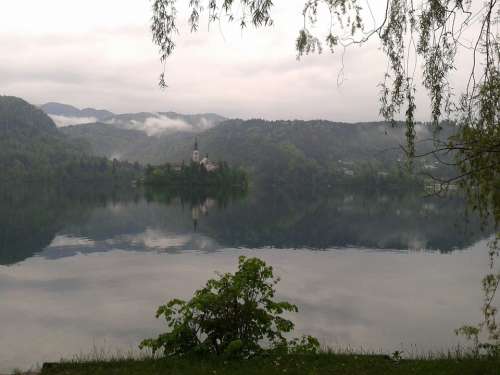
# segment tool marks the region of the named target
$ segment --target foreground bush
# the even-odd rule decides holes
[[[261,259],[240,257],[238,271],[234,273],[219,274],[217,279],[210,279],[204,288],[196,291],[190,301],[174,299],[158,308],[156,316],[165,318],[170,330],[154,339],[147,339],[140,344],[140,348],[150,348],[154,354],[160,351],[166,356],[180,356],[188,354],[205,354],[247,357],[269,351],[287,352],[316,352],[319,348],[318,340],[312,337],[306,337],[289,341],[283,335],[293,330],[294,326],[293,322],[281,316],[284,312],[298,312],[297,306],[286,302],[275,301],[275,287],[280,279],[274,277],[272,267],[268,266]]]

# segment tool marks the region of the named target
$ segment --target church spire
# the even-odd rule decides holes
[[[192,156],[192,161],[195,163],[199,163],[200,158],[198,148],[198,141],[196,136],[195,141],[194,148]]]

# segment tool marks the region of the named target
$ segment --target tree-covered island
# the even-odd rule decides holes
[[[143,182],[146,185],[182,187],[196,187],[194,188],[207,187],[221,189],[239,189],[246,190],[248,187],[248,178],[246,173],[242,169],[229,166],[226,162],[222,161],[217,163],[210,160],[207,155],[200,159],[200,153],[198,147],[198,142],[196,139],[190,163],[187,165],[184,161],[180,164],[167,163],[157,166],[147,165]]]

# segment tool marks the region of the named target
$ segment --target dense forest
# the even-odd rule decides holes
[[[37,181],[44,180],[88,180],[118,178],[123,179],[130,179],[138,177],[142,172],[142,168],[139,164],[93,156],[89,145],[79,140],[70,139],[59,130],[50,117],[46,115],[43,111],[16,97],[0,96],[0,168],[2,172],[0,181],[23,180]]]
[[[251,177],[253,181],[271,184],[290,184],[326,185],[340,182],[393,185],[398,184],[412,185],[415,181],[407,172],[405,154],[399,145],[404,144],[404,129],[380,122],[351,124],[322,121],[302,121],[228,120],[202,132],[178,132],[149,136],[143,131],[131,128],[127,129],[111,124],[92,124],[72,126],[62,129],[70,138],[86,140],[98,156],[117,157],[146,164],[159,164],[167,162],[179,163],[190,156],[195,136],[199,139],[202,149],[214,158],[227,161],[230,165],[243,168]],[[454,171],[428,157],[415,160],[415,172],[424,172],[439,169],[441,174],[450,175]],[[418,128],[418,152],[427,152],[434,144],[422,141],[431,136],[432,129],[421,123]],[[451,124],[443,124],[442,136],[447,137],[455,130]]]
[[[200,187],[223,189],[233,189],[235,188],[245,190],[248,188],[248,178],[245,172],[241,169],[229,167],[226,162],[219,162],[215,170],[208,170],[203,164],[191,162],[190,164],[173,165],[168,163],[156,167],[150,166],[146,166],[145,175],[143,181],[145,185],[164,186],[174,186],[187,188]]]

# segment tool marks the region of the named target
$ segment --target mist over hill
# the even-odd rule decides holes
[[[106,119],[111,117],[115,114],[106,110],[99,110],[92,108],[79,109],[70,105],[53,102],[50,102],[40,106],[41,109],[53,119],[57,126],[61,127],[70,125],[94,122]]]
[[[70,105],[51,102],[39,107],[50,116],[59,127],[63,127],[82,124],[97,123],[112,125],[116,128],[141,131],[150,136],[157,135],[162,135],[178,131],[195,132],[200,132],[211,128],[226,120],[224,117],[213,113],[197,114],[181,114],[174,112],[147,112],[116,114],[106,110],[98,110],[91,108],[79,109]]]

